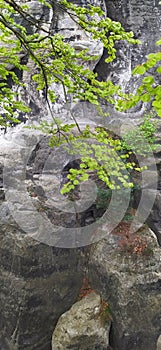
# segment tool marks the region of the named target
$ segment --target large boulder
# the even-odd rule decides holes
[[[160,335],[157,342],[157,350],[160,350],[161,348],[161,335]]]
[[[48,246],[35,241],[28,237],[18,228],[7,225],[1,225],[0,236],[1,245],[0,250],[0,263],[1,267],[0,272],[1,298],[0,302],[1,316],[0,348],[4,350],[34,350],[51,350],[51,338],[53,329],[60,315],[66,311],[76,300],[80,287],[82,279],[82,273],[80,263],[80,252],[77,250],[61,249]],[[6,341],[6,346],[3,345]]]
[[[161,295],[160,291],[161,285],[161,265],[160,258],[161,250],[158,245],[156,238],[152,231],[143,226],[137,233],[130,234],[134,236],[128,237],[127,231],[120,236],[120,231],[114,234],[109,234],[106,239],[99,242],[93,249],[93,256],[91,257],[89,270],[90,280],[93,288],[102,293],[103,296],[109,303],[112,313],[113,320],[110,335],[110,343],[114,350],[156,350],[157,340],[161,331]]]
[[[71,309],[62,315],[59,320],[54,331],[52,339],[52,350],[78,349],[81,350],[106,350],[109,343],[109,338],[110,320],[104,324],[101,321],[101,299],[99,295],[93,292],[88,295],[81,300],[74,304]]]
[[[48,236],[47,240],[45,239],[47,231],[47,220],[50,227],[50,219],[44,214],[42,209],[43,205],[44,192],[41,186],[36,187],[33,178],[27,179],[26,174],[28,160],[32,154],[33,145],[35,148],[37,139],[35,135],[30,135],[29,132],[19,128],[19,132],[8,133],[6,137],[1,137],[0,161],[1,163],[1,190],[2,194],[0,202],[1,209],[0,214],[0,281],[1,289],[0,308],[1,312],[0,323],[0,348],[4,350],[51,350],[51,338],[54,327],[60,315],[70,308],[76,300],[82,283],[84,258],[84,249],[64,249],[59,247],[55,247],[51,242],[53,234],[52,229],[48,230]],[[32,192],[30,189],[29,182],[32,186]],[[58,224],[62,224],[61,217]],[[41,156],[39,162],[43,163]],[[38,202],[39,207],[35,206]]]

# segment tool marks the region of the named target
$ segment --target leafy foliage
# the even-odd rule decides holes
[[[53,35],[51,29],[44,28],[43,23],[37,21],[37,19],[30,14],[29,7],[26,5],[18,3],[13,0],[0,0],[0,43],[1,47],[0,54],[0,86],[1,90],[0,97],[0,103],[6,114],[6,118],[12,118],[14,114],[15,109],[26,111],[30,110],[20,102],[15,101],[18,97],[18,92],[14,92],[7,88],[7,81],[10,76],[17,86],[21,86],[22,82],[18,78],[14,71],[7,67],[12,67],[17,68],[22,71],[28,68],[21,63],[21,58],[24,54],[28,55],[38,69],[36,74],[32,76],[37,85],[37,90],[45,90],[46,99],[54,103],[56,99],[56,95],[51,88],[52,82],[58,82],[63,85],[64,93],[66,99],[68,93],[73,94],[73,98],[79,98],[98,105],[98,98],[103,98],[113,103],[112,96],[117,93],[118,88],[109,81],[102,83],[96,79],[97,75],[79,63],[80,59],[84,61],[93,59],[86,50],[78,52],[67,43],[61,35],[57,34]],[[101,18],[104,14],[102,10],[98,7],[89,6],[85,9],[69,3],[65,0],[58,1],[60,2],[55,2],[62,10],[67,12],[78,24],[85,31],[91,35],[91,38],[101,40],[104,45],[107,49],[109,55],[107,61],[110,62],[116,57],[116,50],[114,46],[116,40],[126,40],[131,43],[136,43],[137,41],[133,39],[133,32],[126,33],[119,22],[115,22],[108,18]],[[33,34],[29,34],[24,26],[17,23],[16,18],[17,15],[28,23]],[[52,9],[52,4],[42,1],[51,11]],[[106,33],[109,33],[108,39]]]
[[[55,103],[57,97],[52,88],[52,83],[58,83],[62,85],[66,101],[68,101],[68,96],[72,94],[73,100],[81,99],[83,101],[88,101],[93,104],[99,106],[100,101],[116,104],[116,94],[122,98],[117,101],[118,108],[123,109],[129,108],[139,101],[150,101],[152,96],[154,109],[161,115],[161,107],[160,102],[161,86],[154,86],[154,78],[150,76],[144,78],[143,83],[138,90],[136,96],[124,96],[119,86],[114,85],[109,79],[105,82],[98,81],[96,73],[85,67],[82,62],[97,59],[89,55],[88,50],[76,51],[61,35],[54,33],[50,24],[45,27],[43,22],[38,20],[31,14],[29,6],[12,0],[0,0],[0,121],[3,126],[7,120],[15,121],[19,111],[29,112],[29,107],[24,104],[21,89],[25,89],[25,85],[15,72],[15,68],[20,72],[30,69],[20,60],[25,54],[33,63],[34,71],[31,75],[37,90],[43,91],[54,122],[49,125],[45,120],[39,128],[50,136],[50,146],[58,146],[63,143],[71,154],[79,153],[81,160],[80,169],[71,169],[68,175],[68,183],[63,186],[62,193],[67,193],[82,182],[88,180],[91,173],[95,172],[99,178],[111,189],[118,189],[122,186],[131,188],[133,185],[128,174],[132,169],[136,169],[136,164],[129,160],[130,151],[122,152],[122,142],[118,139],[114,139],[104,128],[97,128],[92,131],[88,125],[82,132],[75,117],[71,114],[74,123],[63,125],[52,113],[51,104]],[[124,40],[131,44],[136,44],[140,41],[133,39],[133,32],[126,32],[118,21],[116,22],[105,16],[101,8],[88,5],[84,9],[65,0],[51,2],[41,1],[50,12],[53,5],[65,12],[94,40],[101,42],[108,52],[107,63],[113,61],[116,57],[115,41]],[[161,58],[159,53],[149,55],[147,62],[134,70],[133,74],[143,74],[156,64]],[[25,21],[26,25],[20,25],[17,16]],[[16,88],[11,89],[9,85],[10,79]],[[157,66],[157,73],[160,74],[161,69]],[[26,29],[30,26],[30,32]],[[77,126],[77,132],[74,131]]]
[[[108,205],[110,201],[111,197],[111,190],[107,188],[106,189],[98,187],[97,192],[96,208],[98,209],[101,208],[107,208]]]
[[[145,156],[146,156],[153,151],[156,151],[159,145],[156,143],[156,139],[155,135],[157,130],[157,122],[156,120],[152,120],[152,116],[145,113],[143,121],[141,121],[141,123],[138,127],[128,131],[123,137],[122,146],[124,150],[129,151],[131,150],[134,154]]]
[[[43,122],[38,129],[45,131],[49,136],[51,133],[49,144],[52,146],[63,144],[68,153],[68,154],[79,155],[81,162],[79,169],[70,169],[69,173],[67,177],[69,181],[64,186],[60,193],[64,194],[74,190],[74,187],[89,179],[94,173],[99,179],[104,182],[109,189],[119,189],[123,186],[127,188],[133,187],[133,184],[130,179],[130,173],[133,168],[141,172],[142,168],[136,168],[135,162],[131,162],[129,159],[131,152],[121,152],[123,148],[121,140],[118,138],[114,138],[112,134],[107,130],[101,127],[96,127],[93,131],[88,124],[85,129],[79,132],[75,133],[74,124],[68,125],[64,125],[59,121],[57,119],[57,125],[59,125],[59,129],[52,127],[50,130],[51,125],[46,122]]]
[[[160,51],[155,53],[151,53],[147,55],[147,60],[142,64],[133,69],[133,75],[145,75],[143,79],[142,78],[142,83],[138,88],[135,95],[129,94],[130,95],[125,95],[120,99],[118,101],[117,108],[120,108],[121,110],[125,110],[137,105],[139,101],[146,102],[152,102],[152,105],[156,113],[160,118],[161,116],[161,84],[159,84],[157,80],[156,82],[156,77],[161,74],[161,53]],[[161,45],[161,39],[156,42],[157,47]]]

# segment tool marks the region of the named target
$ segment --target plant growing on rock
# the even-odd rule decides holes
[[[143,119],[140,124],[138,128],[133,128],[132,130],[128,130],[128,132],[124,134],[122,142],[122,146],[124,150],[129,151],[131,150],[134,154],[141,155],[145,157],[146,156],[150,153],[156,151],[159,145],[156,142],[156,137],[155,137],[157,129],[157,122],[156,120],[152,120],[152,116],[149,114],[145,114]]]
[[[161,53],[160,51],[155,53],[151,53],[147,55],[147,60],[143,63],[135,68],[133,71],[133,75],[141,75],[145,76],[142,80],[142,82],[138,88],[135,95],[131,94],[127,95],[124,95],[124,97],[118,100],[118,104],[117,107],[122,110],[122,111],[135,106],[141,101],[144,102],[152,102],[152,105],[157,115],[161,117],[161,85],[156,81],[156,77],[151,74],[151,70],[153,67],[153,71],[154,73],[155,71],[156,75],[161,74]],[[161,45],[161,39],[156,42],[157,47]]]
[[[98,129],[93,132],[88,126],[82,131],[74,115],[70,114],[74,124],[63,125],[53,114],[51,106],[56,102],[57,96],[52,87],[52,83],[58,83],[62,85],[66,102],[71,94],[73,101],[80,99],[100,107],[100,102],[115,104],[121,110],[129,108],[141,101],[148,101],[152,98],[154,107],[159,115],[161,115],[160,96],[161,86],[154,87],[154,77],[145,77],[135,96],[124,95],[119,86],[114,85],[110,80],[104,81],[99,81],[95,73],[80,62],[92,60],[97,58],[89,55],[88,50],[76,51],[70,44],[66,42],[63,36],[53,32],[51,23],[44,27],[43,21],[39,21],[31,14],[29,5],[11,0],[0,0],[0,106],[1,110],[0,125],[6,125],[6,121],[16,122],[19,110],[26,113],[31,109],[23,103],[23,92],[25,88],[25,82],[22,82],[15,70],[21,73],[30,69],[21,58],[26,57],[33,63],[34,71],[32,78],[36,90],[44,94],[53,122],[49,125],[45,120],[40,129],[50,134],[50,146],[58,146],[62,143],[69,143],[73,153],[75,148],[80,154],[81,160],[80,170],[71,170],[68,176],[68,183],[63,186],[62,193],[67,193],[83,181],[88,181],[90,171],[96,170],[98,177],[111,189],[117,189],[121,186],[132,187],[133,185],[128,176],[128,169],[136,168],[136,163],[128,161],[129,156],[128,152],[120,156],[122,145],[118,140],[113,140],[106,130]],[[88,5],[84,9],[65,0],[50,2],[43,0],[43,4],[48,11],[53,11],[53,6],[57,6],[61,11],[65,11],[92,39],[101,42],[108,52],[107,63],[113,61],[116,56],[115,42],[123,40],[131,44],[136,44],[140,41],[133,39],[133,32],[126,32],[120,23],[113,21],[105,15],[101,8]],[[133,74],[142,74],[157,63],[161,58],[159,53],[149,55],[147,62],[135,69]],[[18,24],[17,17],[24,21],[26,25]],[[14,86],[14,90],[9,87],[10,79]],[[78,134],[72,132],[76,125]],[[160,66],[156,70],[160,74]],[[85,141],[89,140],[88,145]]]
[[[151,248],[150,248],[146,237],[142,236],[141,235],[141,228],[138,234],[136,231],[136,233],[130,232],[130,223],[128,222],[122,221],[118,226],[118,227],[113,230],[112,234],[119,236],[119,249],[124,253],[129,254],[132,256],[148,256],[152,254],[152,252]]]
[[[113,103],[114,99],[113,97],[120,88],[117,86],[113,85],[111,81],[101,82],[97,81],[97,75],[90,70],[79,64],[80,60],[86,61],[97,58],[89,55],[87,50],[83,50],[78,52],[69,44],[65,42],[64,37],[58,34],[53,34],[50,23],[49,29],[44,27],[42,22],[37,20],[34,16],[30,14],[30,7],[25,4],[18,3],[13,0],[0,0],[0,43],[1,47],[0,54],[0,74],[1,86],[0,103],[6,115],[6,119],[12,118],[14,114],[15,109],[19,110],[28,111],[28,107],[25,107],[23,103],[17,101],[18,92],[13,92],[8,87],[8,78],[12,78],[13,82],[18,86],[22,86],[22,83],[12,68],[16,68],[21,71],[30,69],[20,61],[23,55],[28,55],[33,62],[38,71],[31,77],[36,84],[36,90],[43,90],[48,104],[56,102],[57,94],[50,88],[53,82],[62,84],[66,99],[68,93],[72,94],[74,99],[78,98],[99,105],[98,99],[102,98]],[[82,8],[71,3],[65,0],[55,1],[56,6],[62,11],[66,11],[71,18],[78,23],[85,32],[90,34],[94,40],[101,40],[105,48],[107,48],[109,56],[107,59],[108,63],[116,57],[115,40],[126,40],[130,43],[137,43],[137,40],[133,39],[133,32],[125,32],[120,23],[112,21],[110,18],[104,18],[104,13],[99,7],[87,6],[87,8]],[[21,25],[16,21],[17,15],[26,22],[26,26]],[[52,3],[43,1],[44,6],[52,11]],[[26,28],[28,24],[30,27],[30,35]],[[110,34],[107,39],[107,32]]]
[[[99,314],[101,323],[106,324],[107,322],[112,321],[112,316],[110,307],[107,301],[105,301],[102,297],[101,300],[101,305],[100,316]]]
[[[99,314],[100,322],[104,324],[109,321],[112,320],[112,317],[110,308],[108,302],[101,298],[101,305]],[[96,292],[94,289],[93,290],[89,282],[88,276],[86,275],[83,280],[83,281],[78,298],[78,300],[80,300],[88,295],[93,292],[97,293]]]
[[[78,300],[80,300],[84,297],[93,292],[94,292],[94,291],[91,286],[89,282],[88,276],[86,275],[83,279],[82,285],[79,293]]]

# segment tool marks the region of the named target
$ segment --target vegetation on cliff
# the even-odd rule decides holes
[[[122,186],[127,187],[133,187],[130,176],[131,170],[141,171],[134,161],[130,161],[131,149],[122,144],[120,140],[115,138],[105,128],[97,128],[93,131],[88,125],[82,131],[75,117],[72,113],[73,122],[65,125],[53,115],[51,105],[56,102],[57,97],[52,88],[52,83],[60,83],[63,88],[65,98],[68,103],[69,94],[73,100],[87,101],[97,106],[101,114],[101,103],[109,103],[114,105],[116,109],[122,111],[132,107],[141,102],[151,102],[156,112],[161,117],[161,86],[155,83],[155,77],[147,73],[152,68],[156,69],[157,74],[161,74],[161,68],[159,64],[161,57],[161,52],[149,54],[146,62],[134,69],[133,74],[146,74],[135,96],[124,94],[119,86],[113,84],[110,80],[104,81],[98,81],[96,73],[83,65],[82,61],[90,61],[97,58],[88,54],[88,50],[76,51],[70,44],[66,42],[64,37],[54,32],[51,25],[44,25],[43,20],[38,21],[31,12],[28,4],[10,0],[0,0],[0,106],[1,110],[0,124],[5,126],[7,121],[16,122],[19,111],[26,113],[30,111],[29,106],[24,105],[22,92],[26,84],[22,82],[21,73],[30,69],[26,63],[29,58],[34,63],[34,73],[30,72],[36,89],[43,92],[53,120],[50,125],[45,121],[40,125],[40,129],[50,135],[50,146],[57,146],[61,144],[70,145],[70,153],[80,153],[81,164],[79,169],[72,169],[68,175],[68,183],[63,186],[62,193],[68,192],[81,182],[88,180],[91,172],[96,171],[98,178],[103,181],[110,189],[118,189]],[[94,40],[101,42],[108,52],[107,63],[113,61],[116,57],[115,43],[123,40],[132,45],[139,44],[139,41],[133,38],[133,33],[125,31],[120,23],[113,21],[104,14],[100,7],[94,7],[87,4],[87,8],[82,8],[64,0],[47,2],[40,0],[44,7],[49,11],[64,11]],[[161,39],[156,43],[161,46]],[[78,132],[73,131],[76,125]]]

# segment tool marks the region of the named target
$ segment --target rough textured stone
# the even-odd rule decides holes
[[[46,233],[46,227],[41,228],[41,221],[38,215],[39,232],[36,231],[35,240],[24,232],[22,227],[34,232],[36,214],[41,213],[43,219],[47,218],[59,225],[65,219],[68,226],[73,225],[74,218],[59,211],[53,213],[53,204],[50,200],[53,193],[52,177],[53,171],[49,162],[51,151],[42,135],[37,135],[35,130],[31,136],[21,125],[9,131],[0,140],[0,184],[1,188],[0,197],[0,220],[1,225],[0,234],[1,289],[0,346],[1,350],[51,350],[51,336],[54,327],[60,315],[70,308],[76,300],[82,277],[82,259],[84,250],[52,248],[52,242],[47,241],[49,245],[42,243]],[[113,314],[113,322],[110,338],[115,350],[156,350],[157,339],[161,331],[160,326],[161,322],[160,309],[161,305],[160,288],[160,251],[152,234],[148,230],[148,236],[151,243],[155,242],[154,255],[144,259],[137,257],[134,261],[126,256],[119,255],[117,249],[118,239],[114,240],[111,236],[109,241],[100,242],[97,246],[91,261],[90,271],[93,284],[110,302]],[[90,67],[96,71],[100,80],[111,78],[122,86],[124,91],[135,90],[137,85],[136,79],[131,77],[131,72],[135,64],[140,64],[144,61],[147,54],[155,49],[155,41],[160,37],[161,29],[161,21],[159,0],[155,1],[148,0],[139,2],[132,0],[110,0],[106,3],[108,16],[117,21],[121,21],[125,28],[134,31],[136,37],[143,41],[139,48],[120,43],[117,58],[112,65],[103,64],[102,59],[90,63]],[[48,9],[44,10],[44,5],[30,1],[30,11],[39,20],[50,23],[50,29],[65,35],[67,40],[78,50],[88,46],[91,54],[96,52],[105,59],[106,53],[98,42],[97,48],[90,38],[84,37],[80,29],[63,13],[57,13]],[[65,120],[71,120],[70,107],[82,123],[103,123],[95,109],[88,104],[76,103],[67,105],[64,99],[62,87],[56,84],[52,87],[57,92],[58,98],[57,103],[52,107],[55,115]],[[29,73],[23,72],[22,80],[26,85],[25,90],[21,90],[23,98],[31,108],[28,124],[45,118],[48,122],[51,118],[43,94],[35,90],[35,85]],[[140,117],[145,112],[145,106],[139,105],[136,110],[125,113],[116,112],[111,108],[106,106],[110,114],[107,123],[116,131],[121,129],[126,123],[138,125]],[[151,214],[149,224],[156,229],[156,233],[159,238],[161,224],[160,209],[160,186],[161,180],[159,179],[157,198]],[[89,4],[95,4],[105,9],[105,1],[89,0]],[[155,194],[151,187],[151,176],[147,191],[147,200]],[[54,182],[55,188],[60,186],[61,176],[56,176]],[[29,59],[27,63],[33,75],[34,69],[33,64]],[[74,0],[77,4],[85,6],[87,2],[83,0]],[[158,151],[158,171],[160,174],[160,155]],[[32,205],[29,211],[28,204],[29,198]],[[41,178],[46,162],[47,166]],[[18,217],[19,225],[15,222]],[[19,116],[23,121],[23,114]],[[12,207],[9,202],[12,198]],[[69,157],[64,164],[69,162]],[[104,236],[102,231],[100,237]],[[22,163],[24,167],[22,172]]]
[[[161,350],[161,335],[160,335],[157,342],[157,350]]]
[[[3,188],[5,195],[5,199],[1,198],[0,227],[0,281],[1,289],[0,308],[1,312],[0,323],[0,348],[4,350],[51,350],[51,336],[55,325],[60,315],[66,311],[76,300],[82,281],[83,276],[84,254],[84,249],[66,249],[54,248],[50,242],[42,243],[39,233],[41,231],[42,239],[46,234],[46,227],[41,229],[41,217],[43,220],[43,213],[35,206],[36,196],[40,199],[41,207],[43,204],[44,192],[42,187],[36,186],[33,179],[27,181],[24,171],[25,165],[32,154],[33,147],[38,140],[35,134],[31,132],[31,135],[21,127],[18,131],[13,132],[9,133],[5,136],[1,136],[0,158],[3,171]],[[36,226],[37,236],[31,236]],[[35,221],[36,214],[40,213],[39,219]],[[30,197],[33,202],[28,202]],[[29,184],[31,182],[31,193]]]
[[[60,315],[66,311],[76,300],[80,288],[82,277],[82,268],[80,262],[80,251],[76,250],[53,248],[35,241],[28,237],[17,228],[5,225],[1,225],[0,236],[1,244],[0,253],[1,275],[0,273],[1,296],[0,306],[1,312],[1,332],[0,347],[4,350],[9,350],[14,345],[16,350],[31,350],[35,349],[40,350],[50,350],[51,335],[54,327]],[[3,340],[5,339],[9,346],[3,347]]]
[[[85,297],[80,301],[74,304],[71,309],[61,316],[57,324],[53,334],[52,341],[52,350],[76,349],[83,350],[106,350],[108,345],[110,323],[103,325],[100,318],[101,302],[100,296],[95,293],[91,293]]]
[[[137,233],[141,239],[146,238],[148,243],[149,251],[148,255],[131,254],[121,251],[119,244],[120,237],[115,235],[109,234],[107,238],[96,245],[93,251],[93,255],[90,261],[89,274],[92,287],[100,293],[101,292],[103,296],[109,303],[112,313],[113,320],[110,335],[110,343],[114,350],[156,350],[157,339],[161,330],[160,326],[161,322],[161,296],[160,292],[161,282],[161,262],[160,258],[161,250],[158,245],[154,233],[145,227],[142,227]]]
[[[159,5],[159,1],[155,1],[153,2],[148,0],[144,1],[137,2],[134,0],[127,0],[129,1],[119,0],[114,1],[110,0],[106,1],[107,11],[107,15],[112,19],[120,22],[126,30],[133,30],[135,37],[141,41],[141,45],[137,46],[120,43],[118,47],[117,59],[110,65],[102,65],[102,61],[99,62],[100,73],[101,75],[101,65],[102,67],[102,77],[113,77],[117,82],[121,82],[123,87],[125,90],[130,88],[134,91],[136,79],[131,77],[131,71],[137,64],[141,64],[145,60],[145,56],[149,53],[157,50],[155,43],[161,35],[161,5]],[[138,82],[138,76],[137,79]]]

